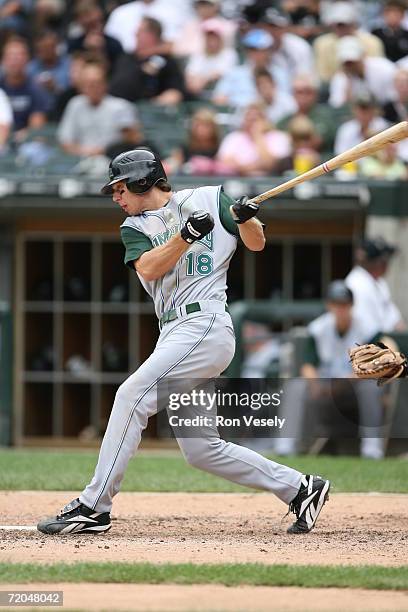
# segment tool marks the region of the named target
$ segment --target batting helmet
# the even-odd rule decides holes
[[[146,147],[129,150],[119,155],[112,160],[109,166],[109,182],[105,184],[101,191],[104,194],[113,194],[112,186],[119,181],[124,181],[131,192],[140,194],[145,193],[149,190],[161,180],[167,181],[167,177],[165,171],[159,158],[154,152]]]

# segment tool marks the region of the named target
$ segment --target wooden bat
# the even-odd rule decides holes
[[[322,164],[263,193],[251,199],[254,203],[259,204],[268,199],[276,196],[306,181],[311,180],[337,169],[346,164],[372,154],[391,143],[396,143],[408,137],[408,121],[404,121],[385,130],[362,142],[348,150]]]

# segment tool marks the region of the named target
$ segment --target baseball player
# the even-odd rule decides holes
[[[153,299],[160,329],[160,336],[152,354],[118,389],[102,444],[94,477],[78,498],[66,505],[58,516],[41,520],[37,528],[45,534],[96,533],[107,531],[111,527],[110,514],[113,498],[118,492],[129,460],[136,452],[149,417],[157,412],[157,384],[167,377],[210,379],[219,376],[229,365],[235,350],[234,332],[226,301],[226,274],[239,237],[250,251],[261,251],[266,243],[262,225],[255,217],[260,207],[244,197],[237,201],[230,199],[220,187],[207,186],[173,193],[160,159],[148,148],[139,148],[119,155],[110,163],[109,182],[102,188],[102,193],[109,194],[128,216],[120,228],[125,250],[125,262],[137,275],[144,288]],[[318,476],[307,475],[269,460],[250,449],[222,440],[215,426],[206,428],[204,437],[178,438],[178,443],[185,458],[191,465],[239,484],[275,493],[297,517],[288,533],[307,533],[313,528],[328,496],[330,482]]]

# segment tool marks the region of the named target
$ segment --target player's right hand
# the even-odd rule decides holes
[[[191,213],[185,224],[180,231],[181,237],[187,242],[191,244],[207,235],[214,227],[214,220],[210,213],[203,210],[198,210]]]

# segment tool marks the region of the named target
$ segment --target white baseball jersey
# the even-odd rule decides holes
[[[310,323],[308,327],[308,331],[313,338],[315,343],[317,355],[319,362],[319,375],[323,378],[337,378],[350,377],[352,373],[351,365],[348,354],[348,349],[357,344],[364,344],[372,339],[369,326],[366,324],[365,320],[358,317],[353,313],[351,325],[345,334],[341,335],[337,332],[335,318],[332,313],[327,312]]]
[[[393,331],[402,318],[401,312],[392,300],[390,290],[386,281],[383,277],[376,279],[366,270],[360,266],[355,266],[348,275],[345,280],[346,285],[350,288],[353,293],[354,299],[354,311],[359,317],[364,319],[369,327],[371,336],[381,332],[389,333]]]
[[[147,250],[164,244],[182,228],[190,214],[198,210],[204,210],[210,213],[215,221],[214,229],[202,239],[195,242],[181,258],[175,267],[158,280],[148,282],[138,275],[143,286],[154,301],[156,314],[159,318],[163,313],[179,306],[202,300],[213,300],[226,302],[227,272],[231,258],[236,249],[237,241],[237,230],[232,218],[228,230],[224,226],[222,220],[231,200],[222,191],[221,187],[209,186],[184,190],[173,194],[166,206],[157,210],[144,212],[139,215],[127,218],[121,227],[123,241],[126,248],[125,262],[133,267],[133,261]]]

